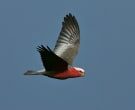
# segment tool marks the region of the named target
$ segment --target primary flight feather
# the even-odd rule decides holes
[[[71,78],[80,77],[84,76],[85,72],[82,68],[74,67],[71,66],[74,58],[76,55],[78,51],[80,43],[80,31],[78,23],[75,17],[69,13],[69,14],[64,17],[64,21],[62,23],[62,28],[61,30],[57,41],[55,47],[53,51],[47,46],[48,47],[44,47],[43,45],[37,47],[37,50],[40,54],[43,65],[46,68],[38,71],[34,71],[30,70],[23,74],[28,75],[44,75],[53,78],[60,79],[64,79]]]

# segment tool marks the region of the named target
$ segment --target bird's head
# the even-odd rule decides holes
[[[75,70],[79,72],[80,76],[83,77],[85,76],[85,70],[81,68],[78,67],[74,67]]]

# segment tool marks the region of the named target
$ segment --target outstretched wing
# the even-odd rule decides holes
[[[63,71],[67,69],[68,67],[68,63],[58,56],[47,46],[47,48],[46,48],[42,45],[40,46],[38,46],[37,49],[40,54],[42,61],[42,62],[44,66],[47,71]]]
[[[54,49],[54,53],[63,59],[67,62],[69,63],[67,64],[72,64],[73,60],[76,55],[77,54],[80,43],[80,32],[78,23],[74,15],[73,17],[69,12],[69,15],[66,15],[64,18],[64,20],[62,24],[62,28],[59,36]]]

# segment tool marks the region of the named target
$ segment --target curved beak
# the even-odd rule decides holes
[[[81,73],[81,77],[84,77],[85,75],[85,73]]]

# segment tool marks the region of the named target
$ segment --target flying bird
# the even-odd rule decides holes
[[[55,46],[53,52],[48,46],[46,47],[42,45],[37,47],[37,51],[38,51],[41,57],[42,62],[44,67],[44,69],[36,71],[30,70],[29,70],[23,74],[26,75],[42,75],[50,77],[50,78],[63,79],[71,78],[82,77],[86,74],[85,73],[84,69],[77,67],[73,67],[72,64],[75,57],[77,55],[80,44],[80,31],[78,23],[75,17],[70,13],[64,17],[64,21],[62,23],[62,28],[58,37],[58,39]]]

